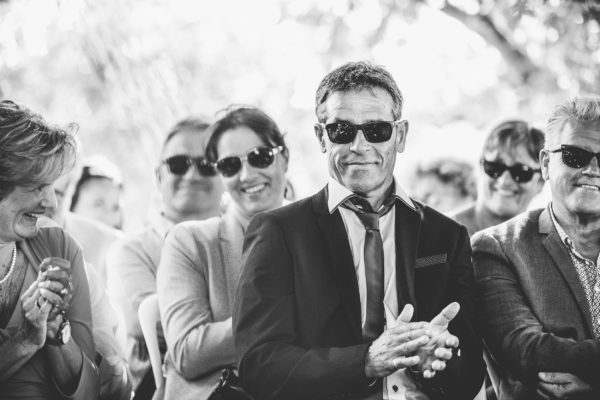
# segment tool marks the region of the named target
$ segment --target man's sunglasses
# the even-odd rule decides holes
[[[213,165],[203,157],[193,157],[186,155],[175,155],[164,160],[162,164],[166,164],[170,172],[175,175],[182,175],[186,174],[190,167],[195,164],[200,174],[206,177],[215,176],[216,172]]]
[[[251,150],[247,155],[242,157],[236,156],[225,157],[217,161],[214,165],[217,171],[224,177],[232,177],[240,171],[242,167],[242,162],[247,161],[252,167],[264,169],[273,164],[276,154],[281,152],[285,148],[282,146],[278,146],[273,148],[269,147],[257,147]]]
[[[526,183],[530,181],[535,173],[541,172],[541,169],[534,169],[526,165],[519,163],[509,166],[503,163],[499,162],[490,161],[483,159],[482,162],[484,172],[489,176],[497,180],[506,170],[508,170],[514,181],[518,183]]]
[[[332,143],[341,144],[347,144],[353,142],[359,130],[362,131],[367,141],[373,143],[380,143],[388,141],[391,137],[395,125],[402,121],[379,121],[358,125],[347,122],[337,122],[326,124],[318,124],[325,129],[329,139]]]
[[[581,168],[585,167],[590,164],[591,161],[595,156],[600,167],[600,153],[595,153],[591,151],[577,146],[571,145],[561,145],[561,148],[551,151],[551,153],[562,152],[562,160],[564,164],[572,168]]]

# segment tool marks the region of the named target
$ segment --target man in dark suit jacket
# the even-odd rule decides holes
[[[600,98],[575,98],[558,106],[548,122],[545,147],[539,154],[543,178],[549,182],[553,198],[547,208],[522,214],[507,222],[476,234],[473,238],[473,259],[478,289],[482,335],[497,365],[498,399],[599,399],[598,380],[600,373],[600,257]]]
[[[326,188],[311,197],[274,211],[258,215],[251,222],[246,233],[242,271],[233,316],[234,334],[241,378],[246,389],[257,399],[472,399],[482,386],[484,370],[480,340],[472,329],[474,286],[468,235],[465,228],[437,212],[413,201],[394,183],[393,172],[396,154],[404,150],[408,123],[401,120],[402,96],[391,75],[383,68],[360,62],[346,64],[326,75],[317,92],[317,122],[315,132],[323,152],[328,154],[331,179]],[[361,219],[363,212],[378,216],[378,228],[374,228],[381,241],[378,254],[368,249],[372,240]],[[358,205],[348,204],[351,197],[356,197]],[[380,323],[372,325],[374,316],[380,316]]]

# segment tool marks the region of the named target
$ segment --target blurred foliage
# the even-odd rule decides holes
[[[129,227],[137,227],[143,219],[154,184],[153,172],[164,133],[179,119],[193,113],[213,118],[216,112],[231,103],[248,103],[264,108],[286,132],[291,154],[290,176],[300,197],[314,192],[326,179],[326,163],[313,138],[313,94],[324,73],[347,60],[370,59],[389,68],[406,96],[406,117],[412,122],[408,149],[396,169],[402,183],[404,168],[418,159],[449,154],[474,161],[487,128],[504,117],[518,117],[542,124],[553,106],[569,96],[597,91],[600,83],[600,7],[593,1],[527,0],[494,1],[490,0],[265,0],[255,3],[244,0],[196,1],[190,0],[102,1],[80,0],[0,0],[0,95],[27,104],[57,123],[78,122],[84,156],[102,153],[122,168],[125,182]]]

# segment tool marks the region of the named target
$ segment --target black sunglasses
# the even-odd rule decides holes
[[[490,161],[483,159],[482,162],[484,172],[489,176],[497,180],[507,169],[509,171],[514,181],[518,183],[525,183],[531,181],[535,173],[541,172],[541,169],[534,169],[526,165],[519,163],[509,166],[501,162]]]
[[[595,156],[600,167],[600,153],[595,153],[591,151],[581,147],[572,145],[561,145],[562,148],[551,151],[551,153],[562,152],[562,160],[564,164],[572,168],[581,168],[585,167],[590,164],[591,161]]]
[[[236,156],[225,157],[217,161],[214,165],[218,172],[225,177],[232,177],[240,171],[242,167],[242,163],[246,161],[252,166],[258,168],[266,168],[273,164],[276,154],[284,150],[284,146],[278,146],[273,148],[269,147],[257,147],[251,150],[247,155],[242,157]]]
[[[394,125],[402,121],[379,121],[358,125],[347,122],[337,122],[326,124],[318,124],[325,129],[329,139],[332,143],[341,144],[347,144],[353,142],[359,129],[362,131],[367,141],[373,143],[380,143],[388,141],[391,137],[393,131]]]
[[[190,167],[195,164],[200,174],[201,175],[206,177],[215,176],[216,172],[213,165],[203,157],[193,157],[186,155],[175,155],[164,160],[162,163],[166,164],[170,172],[175,175],[182,175],[186,174]]]

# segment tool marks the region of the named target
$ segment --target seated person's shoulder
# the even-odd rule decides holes
[[[479,243],[492,240],[504,246],[517,247],[528,246],[532,243],[527,238],[538,233],[540,215],[545,210],[541,209],[537,209],[522,213],[498,225],[492,226],[475,233],[472,237],[471,242],[474,249]]]
[[[268,220],[274,220],[281,221],[284,225],[300,223],[310,214],[312,214],[312,197],[308,197],[289,203],[285,204],[281,207],[260,213],[253,217],[252,220],[259,220],[263,221]]]
[[[454,219],[428,206],[413,200],[414,203],[422,216],[421,221],[422,229],[434,229],[441,230],[447,233],[451,232],[457,234],[461,230],[462,225]]]
[[[79,250],[80,246],[74,238],[62,228],[53,220],[45,216],[38,219],[38,234],[32,238],[28,240],[31,246],[35,249],[41,250],[43,252],[60,250],[61,254],[56,256],[64,257]]]
[[[67,230],[73,232],[76,237],[78,232],[96,238],[96,240],[104,238],[103,239],[111,241],[121,239],[124,237],[122,232],[109,226],[84,216],[74,213],[68,212],[65,217]]]
[[[204,220],[198,220],[182,222],[173,226],[168,235],[168,240],[185,240],[189,239],[199,241],[210,240],[218,236],[219,226],[221,221],[221,217],[214,217]]]
[[[475,203],[469,205],[462,208],[457,209],[452,212],[448,213],[448,216],[463,225],[465,225],[471,234],[473,233],[470,228],[476,226],[475,221]]]

